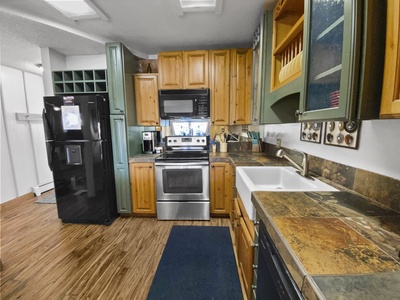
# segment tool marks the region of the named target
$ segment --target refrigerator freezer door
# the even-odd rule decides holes
[[[66,142],[68,143],[56,142],[55,145],[53,159],[53,171],[58,213],[63,222],[80,223],[91,223],[110,224],[117,215],[115,196],[115,189],[113,181],[107,171],[109,167],[107,165],[111,157],[104,157],[105,147],[105,143],[101,141],[90,141],[86,142]]]
[[[101,125],[104,119],[108,119],[109,111],[107,95],[103,94],[99,95],[87,95],[65,96],[44,97],[44,103],[45,107],[44,116],[44,121],[46,129],[46,139],[51,139],[55,141],[82,140],[90,141],[103,139]]]

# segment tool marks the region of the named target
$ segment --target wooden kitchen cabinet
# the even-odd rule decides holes
[[[231,84],[230,107],[230,125],[239,125],[250,124],[251,102],[252,80],[252,60],[253,54],[252,49],[231,49]]]
[[[233,186],[232,166],[228,163],[222,162],[215,162],[210,164],[210,201],[211,211],[210,211],[212,215],[221,215],[228,216],[232,210]]]
[[[159,81],[159,85],[160,89],[183,89],[183,55],[182,51],[177,51],[175,52],[162,52],[158,54]]]
[[[253,248],[253,240],[251,236],[245,223],[244,218],[240,218],[240,229],[238,246],[237,251],[240,272],[243,283],[248,299],[251,299],[252,292],[253,272],[254,249]]]
[[[397,0],[387,0],[386,43],[384,70],[383,86],[381,103],[380,114],[380,118],[400,118],[400,29],[400,2]]]
[[[156,211],[155,182],[155,178],[154,163],[130,163],[131,192],[132,198],[132,206],[134,214],[155,215]]]
[[[189,89],[204,88],[209,88],[208,59],[208,50],[196,50],[194,51],[187,51],[165,52],[159,53],[158,57],[160,89],[181,89],[185,88]]]
[[[210,61],[209,69],[210,71],[210,92],[211,114],[211,125],[229,125],[229,121],[230,111],[229,112],[230,101],[230,50],[213,50],[209,52]]]
[[[301,18],[303,12],[301,7],[297,6],[297,11],[292,11],[282,14],[289,7],[285,6],[278,14],[273,11],[268,11],[264,13],[263,28],[260,47],[262,47],[260,56],[265,56],[262,62],[261,70],[262,74],[260,83],[261,87],[260,112],[260,124],[293,123],[298,122],[295,113],[299,108],[300,94],[303,88],[303,72],[295,72],[290,76],[284,76],[282,83],[279,79],[279,74],[284,72],[288,69],[289,59],[282,56],[278,53],[287,53],[286,49],[290,49],[292,43],[287,43],[296,36],[297,38],[297,52],[300,48],[299,39],[303,34],[297,31],[297,35],[293,36],[294,32],[299,30],[303,31],[301,24],[296,22]],[[295,30],[291,30],[296,23]],[[285,19],[288,22],[285,27]],[[300,61],[297,55],[297,63]],[[278,4],[285,1],[279,1]],[[291,35],[287,36],[290,31]],[[282,70],[286,65],[286,68]]]
[[[232,201],[232,211],[231,222],[234,234],[234,239],[233,243],[236,247],[237,246],[239,242],[240,230],[240,220],[242,217],[241,211],[239,207],[238,202],[236,198],[235,197]]]
[[[183,71],[184,75],[183,80],[184,80],[183,84],[184,88],[192,89],[207,88],[209,87],[208,56],[208,50],[196,50],[194,51],[183,51],[183,64],[184,68]]]
[[[158,74],[138,74],[134,75],[135,93],[136,106],[137,116],[137,121],[138,125],[147,126],[157,126],[160,124],[158,99]]]
[[[254,249],[253,244],[255,233],[254,223],[249,218],[239,194],[233,201],[232,220],[232,227],[234,239],[233,243],[236,255],[238,267],[240,271],[239,273],[242,284],[248,299],[251,299],[252,291],[253,273]]]

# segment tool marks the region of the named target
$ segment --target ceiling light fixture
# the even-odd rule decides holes
[[[179,0],[180,2],[181,11],[181,15],[186,12],[202,12],[213,11],[217,14],[221,14],[222,10],[222,1],[224,0]]]
[[[96,18],[100,18],[104,20],[110,20],[89,0],[43,0],[45,1],[59,11],[69,18],[73,20],[91,19]]]

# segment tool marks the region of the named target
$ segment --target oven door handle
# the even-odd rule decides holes
[[[197,161],[195,162],[176,162],[172,163],[164,162],[157,162],[156,161],[155,166],[208,166],[209,164],[209,162],[207,161]]]

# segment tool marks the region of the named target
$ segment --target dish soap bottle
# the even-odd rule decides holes
[[[148,63],[147,69],[147,73],[152,73],[152,69],[150,65],[150,63]]]

